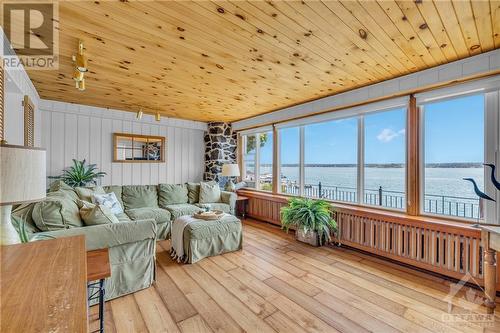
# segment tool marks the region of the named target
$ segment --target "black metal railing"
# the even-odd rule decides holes
[[[429,194],[425,194],[423,211],[427,213],[474,219],[482,217],[479,197],[475,198],[452,196]],[[304,196],[309,197],[354,203],[358,202],[357,193],[357,188],[325,185],[320,182],[317,184],[304,184]],[[378,189],[364,189],[363,202],[365,204],[397,209],[406,209],[405,192],[387,190],[383,189],[381,185]],[[299,185],[294,183],[281,184],[281,192],[286,194],[299,195],[300,191]]]

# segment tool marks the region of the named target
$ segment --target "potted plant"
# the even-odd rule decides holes
[[[86,159],[80,161],[73,159],[73,166],[63,170],[63,174],[59,176],[50,176],[47,178],[54,179],[59,179],[68,185],[72,187],[82,187],[87,186],[92,184],[95,185],[97,184],[97,179],[102,177],[107,174],[104,172],[97,172],[96,169],[97,169],[96,164],[90,164],[86,165]]]
[[[290,227],[294,227],[296,231],[296,239],[314,246],[321,246],[330,241],[330,232],[335,232],[337,228],[336,221],[331,217],[330,204],[323,200],[315,200],[304,198],[290,198],[287,206],[281,208],[281,216],[282,228],[288,232]]]

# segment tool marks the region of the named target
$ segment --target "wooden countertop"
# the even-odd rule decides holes
[[[75,236],[0,247],[1,263],[0,279],[1,283],[1,332],[88,332],[86,265],[86,249],[84,236]]]

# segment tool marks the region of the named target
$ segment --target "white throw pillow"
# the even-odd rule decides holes
[[[97,204],[105,206],[109,208],[113,214],[117,215],[123,213],[123,209],[114,192],[109,192],[111,193],[103,194],[94,194],[92,197],[93,201]]]

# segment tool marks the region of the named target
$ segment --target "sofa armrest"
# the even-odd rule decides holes
[[[234,192],[225,191],[221,191],[221,201],[224,203],[229,204],[230,208],[230,213],[234,215],[235,215],[235,210],[237,194]]]
[[[106,248],[111,248],[119,245],[136,242],[148,239],[156,239],[156,223],[152,220],[136,220],[138,221],[107,224],[51,231],[37,233],[32,235],[32,240],[40,239],[67,237],[79,235],[85,235],[87,251]]]

